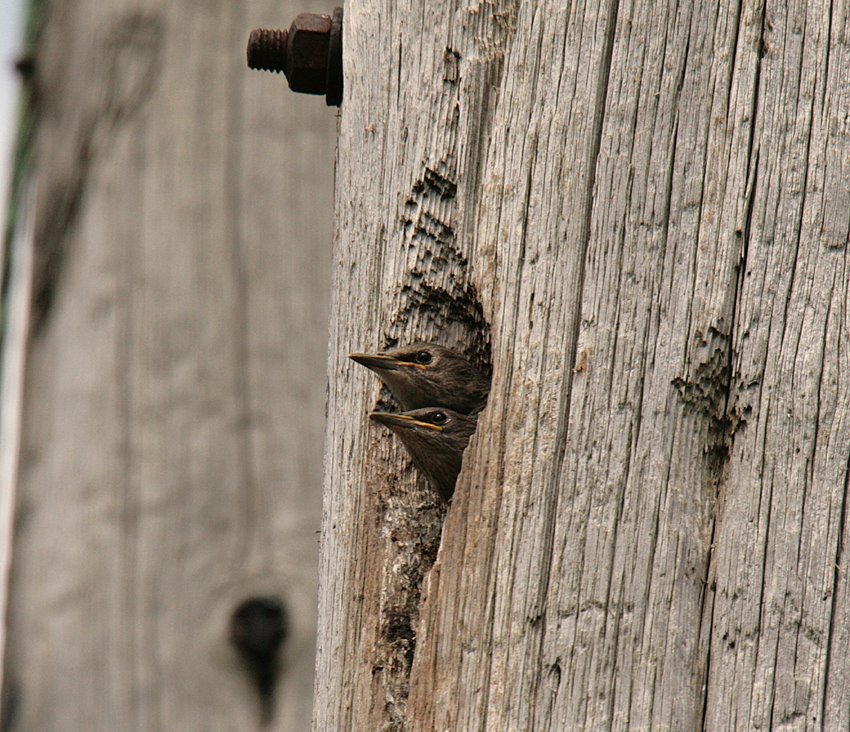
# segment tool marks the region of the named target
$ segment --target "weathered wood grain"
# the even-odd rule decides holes
[[[847,334],[850,137],[846,8],[825,2],[780,7],[732,3],[496,2],[359,3],[346,14],[346,101],[341,119],[337,185],[337,223],[317,672],[316,729],[726,729],[778,725],[841,727],[850,709],[844,657],[847,593],[842,577],[850,424],[841,335]],[[493,387],[448,512],[436,561],[410,571],[419,539],[429,548],[438,528],[423,521],[408,462],[390,439],[366,423],[365,414],[381,397],[375,377],[346,363],[344,353],[415,338],[432,338],[492,358]],[[401,597],[409,626],[406,663],[396,663],[381,624]]]
[[[850,332],[850,271],[847,266],[850,206],[850,10],[845,3],[768,4],[763,15],[750,20],[748,45],[756,49],[756,87],[746,91],[754,100],[748,169],[748,210],[746,244],[734,324],[733,375],[729,414],[737,427],[731,449],[722,510],[717,523],[711,582],[717,586],[709,617],[711,626],[706,725],[711,728],[840,729],[850,726],[850,658],[846,652],[850,625],[845,547],[847,540],[846,508],[850,470],[850,388],[847,345]]]
[[[304,729],[309,725],[314,661],[317,544],[331,248],[332,186],[335,116],[321,98],[291,96],[282,77],[248,72],[244,52],[251,27],[288,25],[296,11],[331,9],[332,3],[66,2],[47,2],[45,24],[37,47],[38,131],[36,140],[37,216],[36,310],[27,368],[6,671],[16,709],[12,730],[243,730],[259,727],[259,701],[226,637],[232,609],[248,595],[280,594],[289,610],[291,636],[284,646],[274,730]]]

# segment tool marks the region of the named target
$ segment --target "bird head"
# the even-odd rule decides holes
[[[457,476],[460,470],[464,451],[476,427],[476,419],[444,408],[429,407],[401,413],[373,412],[369,415],[372,420],[385,426],[399,437],[412,457],[414,463],[430,480],[447,501],[452,495]]]
[[[435,344],[420,342],[395,348],[377,354],[353,353],[349,355],[351,359],[375,372],[379,376],[405,410],[436,406],[441,406],[466,414],[480,410],[486,400],[489,389],[489,380],[464,357],[452,350]]]

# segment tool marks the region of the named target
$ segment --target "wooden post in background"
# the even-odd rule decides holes
[[[5,667],[7,725],[13,730],[246,730],[261,726],[258,694],[227,639],[230,614],[247,597],[277,595],[285,602],[290,626],[277,687],[276,714],[268,729],[297,730],[309,727],[314,659],[316,580],[330,268],[335,112],[318,97],[294,97],[282,77],[248,71],[244,49],[251,27],[284,27],[301,11],[329,12],[333,3],[284,1],[195,3],[55,0],[43,4],[42,29],[35,49],[36,131],[32,174],[36,181],[34,306],[26,364]]]
[[[498,730],[768,728],[789,724],[836,730],[848,726],[850,658],[845,651],[850,617],[845,553],[850,419],[848,262],[850,125],[848,16],[836,3],[746,4],[727,2],[566,4],[546,1],[469,3],[366,0],[347,7],[345,33],[346,98],[340,125],[326,469],[315,715],[316,729]],[[433,339],[493,361],[493,383],[440,537],[440,512],[394,440],[368,424],[365,413],[384,397],[374,376],[345,361],[346,353],[417,339]]]

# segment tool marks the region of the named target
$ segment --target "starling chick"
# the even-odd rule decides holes
[[[405,410],[439,406],[463,414],[475,414],[483,408],[489,392],[490,384],[489,379],[463,357],[448,348],[422,342],[388,350],[379,354],[353,353],[349,355],[351,359],[375,372],[382,380]]]
[[[452,497],[457,477],[461,468],[463,453],[476,427],[476,419],[448,409],[429,407],[399,414],[382,412],[374,412],[369,415],[371,419],[387,427],[401,439],[412,458],[414,465],[425,474],[444,500],[448,501]]]

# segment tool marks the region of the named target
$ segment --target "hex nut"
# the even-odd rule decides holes
[[[291,89],[296,92],[316,94],[324,94],[326,89],[327,61],[332,21],[330,16],[302,13],[295,18],[289,30],[286,65],[286,75]]]
[[[341,106],[343,94],[343,7],[336,7],[332,16],[304,13],[297,16],[288,30],[270,29],[256,29],[250,32],[247,49],[247,61],[249,68],[284,73],[291,89],[296,92],[325,95],[328,106]]]

